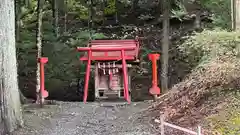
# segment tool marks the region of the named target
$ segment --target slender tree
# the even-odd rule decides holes
[[[43,6],[45,2],[45,0],[38,0],[37,15],[38,20],[37,23],[37,34],[36,32],[37,40],[36,42],[37,46],[37,59],[42,57],[42,26],[43,10]],[[37,102],[40,103],[38,102],[42,103],[44,99],[41,97],[40,90],[40,65],[38,62],[37,66],[36,75],[37,82],[36,86],[37,96]]]
[[[67,32],[67,25],[68,19],[67,21],[68,13],[68,1],[66,0],[64,0],[64,32]]]
[[[240,7],[240,0],[231,0],[232,10],[232,29],[235,31],[240,31],[240,9],[239,11]]]
[[[132,13],[136,12],[136,8],[137,10],[139,0],[134,0],[132,1],[132,5],[131,9]]]
[[[240,0],[231,0],[231,4],[232,16],[232,29],[233,31],[237,31],[240,32],[240,9],[239,11],[240,7]],[[239,52],[240,52],[240,46],[238,44],[237,48],[238,52]],[[238,53],[238,57],[240,57],[240,53],[239,53]]]
[[[168,89],[168,69],[169,53],[169,24],[170,26],[169,22],[170,8],[170,4],[169,0],[165,0],[162,2],[163,16],[163,31],[162,48],[162,67],[161,78],[162,76],[161,82],[161,86],[163,91],[169,90]]]
[[[0,110],[0,134],[2,135],[7,134],[13,131],[18,128],[18,127],[23,125],[22,116],[21,105],[20,101],[18,84],[17,75],[17,62],[16,58],[15,35],[15,13],[14,0],[1,0],[0,5],[0,101],[1,105]]]
[[[60,0],[53,0],[52,5],[53,20],[54,30],[56,37],[59,37],[59,28],[58,24],[59,16],[59,8],[58,4],[59,6],[58,1]]]
[[[21,9],[21,1],[19,0],[15,0],[15,27],[16,35],[15,33],[16,37],[16,41],[18,42],[19,41],[20,31],[20,23]]]

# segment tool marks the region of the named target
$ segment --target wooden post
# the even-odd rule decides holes
[[[161,130],[161,135],[164,135],[164,116],[160,116],[160,120],[161,124],[160,126]]]

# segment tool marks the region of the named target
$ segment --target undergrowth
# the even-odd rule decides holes
[[[203,32],[199,33],[195,33],[194,36],[186,37],[183,38],[188,38],[183,44],[178,47],[184,54],[188,56],[189,61],[192,62],[198,63],[198,67],[204,65],[209,62],[213,59],[221,59],[225,58],[232,59],[230,60],[236,59],[239,54],[239,50],[238,49],[240,45],[240,33],[238,32],[229,32],[217,29],[212,31],[208,30],[204,30]]]
[[[230,32],[219,30],[210,31],[206,30],[201,33],[198,33],[190,38],[183,44],[179,48],[183,51],[189,56],[195,56],[193,57],[189,57],[191,60],[198,63],[198,66],[193,70],[193,74],[197,74],[202,77],[204,75],[199,73],[205,70],[205,72],[210,72],[213,74],[207,74],[208,77],[205,77],[205,79],[208,79],[209,83],[214,83],[218,82],[219,90],[220,91],[225,88],[229,88],[227,93],[224,93],[225,99],[228,100],[228,104],[223,107],[219,113],[212,115],[207,118],[211,126],[212,130],[214,130],[214,134],[223,135],[240,135],[240,105],[239,107],[240,100],[240,96],[238,88],[239,86],[239,81],[240,61],[239,56],[240,36],[240,32]],[[217,74],[225,74],[224,78],[218,78],[221,77]],[[217,65],[209,66],[214,63]]]
[[[223,111],[216,106],[226,101],[222,100],[221,98],[215,97],[215,100],[221,100],[212,102],[213,100],[208,101],[207,97],[211,96],[214,92],[218,91],[227,90],[227,93],[235,93],[240,87],[240,58],[239,60],[240,33],[234,32],[230,32],[219,30],[204,30],[203,32],[192,35],[187,37],[184,43],[178,46],[179,51],[181,51],[185,56],[186,54],[188,62],[193,63],[197,65],[187,77],[181,82],[175,85],[170,92],[169,96],[153,108],[153,112],[161,110],[159,115],[164,114],[167,121],[181,126],[188,127],[197,126],[206,116],[210,116]],[[239,119],[239,109],[235,109],[231,106],[227,107],[225,112],[229,112],[225,120],[222,121],[223,125],[217,117],[217,122],[213,120],[209,122],[213,124],[209,130],[216,130],[221,135],[232,134],[235,129],[231,128],[227,123],[235,123],[231,125],[238,125]],[[232,95],[225,94],[223,99],[233,99]],[[233,104],[237,101],[232,100],[227,103]],[[239,96],[233,98],[239,100]],[[211,132],[206,134],[212,134]]]
[[[213,134],[216,135],[239,135],[240,133],[240,108],[239,104],[240,102],[239,98],[240,96],[236,97],[236,95],[232,95],[232,93],[231,93],[228,98],[229,98],[229,103],[225,105],[221,111],[217,114],[207,117],[208,124],[211,128],[212,131],[213,129]]]

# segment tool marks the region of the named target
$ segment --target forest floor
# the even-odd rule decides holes
[[[34,104],[24,106],[24,114],[25,126],[12,134],[15,135],[152,135],[157,134],[151,126],[147,120],[143,120],[140,112],[147,108],[151,105],[150,101],[146,101],[142,102],[136,102],[131,104],[127,104],[120,102],[93,102],[85,104],[81,102],[57,102],[53,105],[47,105],[42,108],[38,107],[38,105],[32,105]]]

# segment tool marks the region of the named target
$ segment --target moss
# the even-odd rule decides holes
[[[239,99],[237,99],[234,97],[232,98],[235,100],[231,100],[230,104],[224,107],[225,108],[218,113],[219,114],[213,115],[208,117],[207,120],[211,126],[212,130],[213,130],[219,134],[224,135],[239,135],[240,133],[240,112]]]

